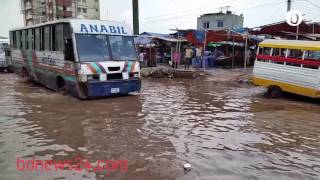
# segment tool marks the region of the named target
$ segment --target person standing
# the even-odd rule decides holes
[[[180,62],[180,55],[176,50],[173,55],[173,68],[178,69],[178,66]]]
[[[189,47],[188,47],[185,52],[185,70],[189,70],[190,65],[192,58],[193,54],[193,50]]]
[[[201,63],[203,54],[202,56],[202,47],[197,47],[196,50],[196,66],[197,70],[199,70]]]
[[[139,59],[140,63],[144,68],[145,66],[144,60],[144,56],[145,56],[143,51],[141,51],[139,55]]]

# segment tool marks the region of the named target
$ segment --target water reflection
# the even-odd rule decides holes
[[[160,167],[167,167],[174,166],[174,161],[168,160],[174,158],[174,149],[170,142],[161,140],[155,137],[142,138],[141,131],[144,120],[144,116],[141,112],[142,105],[139,96],[131,96],[119,98],[113,98],[91,101],[80,101],[74,98],[54,93],[37,86],[19,82],[14,76],[6,76],[7,83],[1,85],[2,90],[0,96],[1,102],[0,154],[1,152],[0,170],[3,179],[51,179],[55,178],[62,179],[128,179],[133,176],[140,176],[148,179],[154,176],[152,172]],[[95,167],[97,160],[118,160],[123,159],[129,161],[129,173],[124,173],[114,172],[107,175],[103,173],[85,172],[80,173],[72,171],[54,172],[49,173],[19,172],[16,169],[16,156],[25,159],[30,159],[45,160],[50,159],[57,160],[73,160],[77,157],[90,160],[91,165]],[[164,170],[164,174],[158,177],[166,177],[167,175]]]
[[[132,96],[89,101],[80,101],[74,98],[57,94],[29,84],[19,83],[14,76],[0,76],[1,83],[0,100],[0,173],[3,179],[51,179],[55,178],[68,179],[271,179],[316,179],[320,174],[320,121],[319,104],[285,99],[272,100],[261,97],[262,89],[229,82],[219,83],[197,80],[192,81],[178,80],[143,80],[143,91],[141,96]],[[129,173],[112,173],[107,176],[103,174],[91,172],[81,174],[72,172],[45,174],[36,174],[25,172],[17,172],[15,165],[16,156],[24,158],[67,160],[80,157],[90,160],[92,164],[100,159],[129,159]],[[188,161],[192,166],[192,171],[187,173],[183,172],[181,165]]]
[[[143,109],[148,116],[146,117],[147,125],[145,129],[151,133],[156,134],[164,139],[170,139],[175,147],[181,163],[187,161],[196,166],[194,179],[210,179],[214,178],[223,179],[268,179],[272,176],[285,179],[316,179],[319,174],[319,134],[319,123],[320,115],[318,110],[319,106],[314,104],[291,102],[284,100],[268,100],[261,97],[262,89],[236,84],[220,86],[214,83],[199,81],[181,81],[180,83],[172,82],[149,82],[144,97],[144,104],[148,105]],[[156,90],[150,87],[157,87]],[[159,113],[154,113],[155,109]]]

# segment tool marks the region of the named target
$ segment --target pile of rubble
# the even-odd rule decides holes
[[[150,68],[142,68],[141,71],[141,75],[142,77],[159,78],[171,78],[175,77],[173,75],[173,69],[168,68],[164,67],[154,67]]]
[[[174,78],[191,79],[195,79],[199,77],[203,77],[203,76],[207,75],[207,73],[202,71],[191,70],[175,69],[170,68],[172,67],[158,66],[160,67],[146,68],[141,69],[141,73],[142,77],[153,78]]]

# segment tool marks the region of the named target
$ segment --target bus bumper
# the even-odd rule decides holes
[[[137,80],[139,79],[135,80],[123,80],[117,81],[97,82],[89,82],[87,85],[87,93],[86,93],[88,98],[105,97],[109,96],[122,95],[126,95],[132,92],[136,92],[140,91],[141,87],[141,80]]]

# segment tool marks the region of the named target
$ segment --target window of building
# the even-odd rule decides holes
[[[87,9],[85,8],[83,8],[82,11],[83,13],[87,13]]]
[[[83,3],[86,3],[86,0],[82,0]]]
[[[77,11],[80,12],[81,12],[82,8],[77,8]]]
[[[224,27],[224,21],[222,20],[217,20],[217,27]]]
[[[203,23],[203,28],[205,29],[209,29],[210,27],[210,22],[207,21]]]

